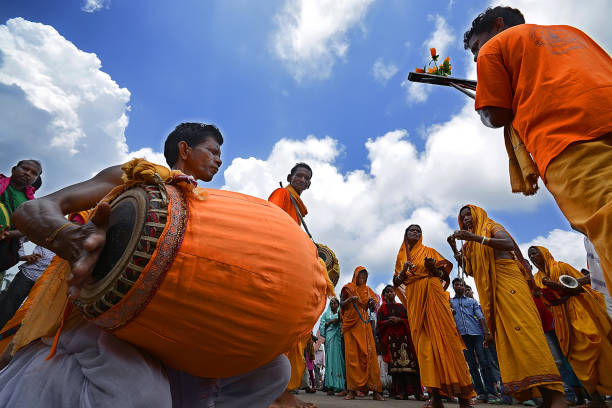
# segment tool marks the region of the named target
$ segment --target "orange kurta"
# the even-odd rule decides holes
[[[583,285],[584,293],[571,296],[562,304],[549,306],[554,318],[555,331],[562,349],[578,378],[589,393],[596,391],[603,395],[612,394],[612,322],[606,312],[598,301],[595,290]],[[545,277],[558,283],[560,275],[570,275],[577,279],[584,277],[581,273],[566,263],[556,261],[545,247],[537,246],[545,261],[545,269],[538,272],[535,277],[536,284],[542,288],[547,287],[541,282]]]
[[[307,209],[300,197],[290,184],[289,185],[285,188],[278,188],[271,194],[268,200],[282,209],[297,222],[298,225],[301,225],[301,220],[291,199],[292,196],[296,203],[300,212],[301,218],[307,214]],[[287,390],[299,389],[304,371],[306,366],[303,353],[307,342],[310,338],[310,332],[291,345],[287,356],[291,365],[291,375]]]
[[[300,197],[292,186],[290,184],[285,188],[278,188],[271,194],[268,200],[281,208],[295,220],[301,226],[301,222],[291,198],[292,196],[296,203],[300,212],[301,217],[305,217],[307,213],[307,209]]]
[[[408,253],[406,243],[403,242],[396,259],[395,275],[399,275],[404,265],[408,260],[416,266],[408,273],[405,281],[397,291],[407,310],[413,341],[416,349],[422,385],[430,389],[437,389],[446,395],[469,399],[475,396],[471,379],[463,352],[465,346],[458,332],[450,307],[450,302],[439,278],[430,275],[424,264],[424,259],[428,257],[436,260],[439,267],[444,267],[448,273],[452,268],[452,264],[444,259],[436,250],[422,245],[422,237]]]
[[[342,288],[342,299],[358,296],[359,300],[341,306],[342,331],[345,343],[345,353],[347,388],[352,391],[363,390],[371,390],[382,393],[382,387],[375,343],[371,324],[369,322],[369,312],[368,303],[370,298],[376,299],[375,293],[366,284],[357,286],[357,278],[359,271],[366,269],[362,267],[356,267],[352,281]]]
[[[527,281],[530,276],[517,259],[495,259],[492,247],[471,241],[464,244],[464,260],[466,273],[474,277],[480,299],[482,310],[496,345],[500,367],[501,377],[505,390],[520,400],[528,400],[540,395],[537,386],[563,392],[563,384],[544,335],[542,324]],[[473,233],[490,238],[504,227],[491,220],[483,209],[469,204],[473,221]],[[458,224],[463,228],[461,218]]]
[[[583,32],[571,26],[560,25],[548,26],[529,24],[521,24],[510,28],[496,35],[484,44],[478,53],[477,68],[478,81],[475,104],[476,110],[488,106],[511,109],[514,114],[512,124],[525,144],[528,151],[532,154],[540,174],[544,178],[548,164],[573,142],[593,140],[612,131],[612,88],[609,81],[612,76],[612,60],[608,53]]]

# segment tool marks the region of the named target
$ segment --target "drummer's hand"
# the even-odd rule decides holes
[[[348,301],[353,302],[354,302],[359,300],[359,297],[357,296],[353,296],[349,298]]]
[[[68,279],[69,290],[68,291],[69,296],[73,299],[77,298],[83,285],[91,275],[96,263],[105,243],[110,213],[110,206],[106,203],[101,203],[92,218],[84,225],[73,228],[67,228],[59,234],[55,241],[58,246],[66,246],[69,250],[71,254],[69,259],[72,267],[72,272]]]

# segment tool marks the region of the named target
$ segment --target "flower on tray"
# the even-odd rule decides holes
[[[428,65],[422,68],[416,68],[414,72],[421,73],[426,73],[433,75],[446,76],[450,76],[452,67],[450,63],[450,58],[446,57],[441,64],[438,64],[438,60],[440,56],[437,53],[436,48],[430,48],[431,60]]]

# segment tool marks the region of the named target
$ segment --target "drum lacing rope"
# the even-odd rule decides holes
[[[164,205],[168,205],[169,201],[168,198],[168,194],[166,188],[165,183],[161,176],[157,173],[155,173],[154,176],[154,182],[157,186],[159,188],[162,199],[163,206]]]

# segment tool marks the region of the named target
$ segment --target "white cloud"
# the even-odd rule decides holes
[[[108,8],[110,5],[110,0],[85,0],[83,5],[80,9],[85,12],[92,13],[100,10],[103,8]]]
[[[106,73],[101,70],[101,62],[95,54],[81,51],[50,26],[15,18],[0,26],[0,160],[6,166],[5,171],[17,160],[25,158],[41,159],[43,166],[43,192],[49,192],[71,183],[85,179],[107,166],[124,162],[130,155],[124,134],[128,121],[130,92],[126,88],[122,88]],[[159,161],[160,156],[149,149],[142,149],[138,152]]]
[[[384,85],[398,72],[399,68],[393,63],[385,64],[383,60],[379,58],[375,62],[372,69],[372,74],[375,80],[379,82]]]
[[[519,244],[524,256],[527,257],[527,251],[530,246],[543,246],[549,249],[555,260],[565,262],[577,269],[586,268],[586,251],[584,245],[584,236],[578,232],[553,229],[546,237],[540,236],[525,244]],[[538,271],[534,269],[534,274]]]
[[[426,62],[431,60],[430,48],[436,48],[438,56],[440,54],[440,59],[444,59],[447,55],[447,49],[457,40],[452,29],[441,15],[434,15],[427,18],[435,24],[435,29],[428,38],[423,42],[423,61]],[[433,89],[431,85],[413,82],[405,80],[402,85],[406,92],[406,99],[409,104],[424,102],[427,100]]]
[[[289,70],[297,81],[308,78],[324,79],[330,77],[335,61],[339,58],[344,58],[349,47],[347,32],[364,18],[373,0],[287,0],[282,9],[275,17],[277,28],[273,35],[273,45],[275,54],[286,64]]]

